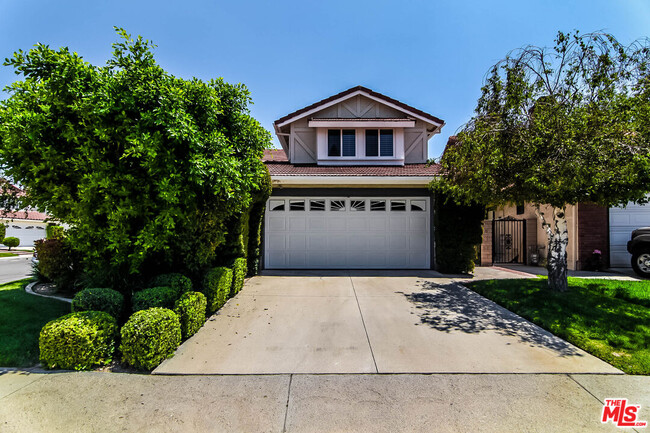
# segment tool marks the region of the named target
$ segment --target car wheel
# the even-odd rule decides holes
[[[634,252],[632,256],[631,262],[633,270],[640,276],[646,278],[650,278],[650,249],[644,249],[639,251]]]

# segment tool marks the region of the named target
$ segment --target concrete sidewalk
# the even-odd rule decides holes
[[[641,404],[639,420],[650,420],[650,378],[637,376],[561,374],[520,374],[490,375],[443,374],[427,375],[408,374],[394,375],[254,375],[232,376],[162,376],[91,372],[81,373],[29,374],[21,372],[0,373],[0,432],[119,432],[126,431],[161,432],[362,432],[502,432],[507,431],[566,432],[620,431],[611,424],[600,424],[600,418],[604,399],[614,397],[628,398],[630,404]]]

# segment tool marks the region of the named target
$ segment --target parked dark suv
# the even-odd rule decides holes
[[[635,272],[639,275],[646,278],[650,278],[650,227],[644,227],[633,231],[631,235],[631,239],[627,244],[627,250],[632,254],[631,265]]]

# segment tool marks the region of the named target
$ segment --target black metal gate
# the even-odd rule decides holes
[[[526,264],[526,242],[525,238],[526,228],[526,220],[507,219],[493,220],[493,232],[492,255],[494,263],[513,263]]]

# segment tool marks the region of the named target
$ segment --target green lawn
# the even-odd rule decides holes
[[[17,367],[26,367],[33,366],[38,363],[38,339],[41,328],[47,322],[70,312],[70,304],[62,301],[27,294],[24,290],[24,286],[31,280],[27,279],[0,285],[0,366]]]
[[[14,257],[19,255],[17,254],[16,254],[8,252],[0,252],[0,258],[5,257]]]
[[[569,292],[559,293],[548,290],[546,276],[535,279],[491,280],[468,283],[469,288],[562,338],[629,374],[650,375],[650,281],[622,281],[598,279],[569,278]]]

